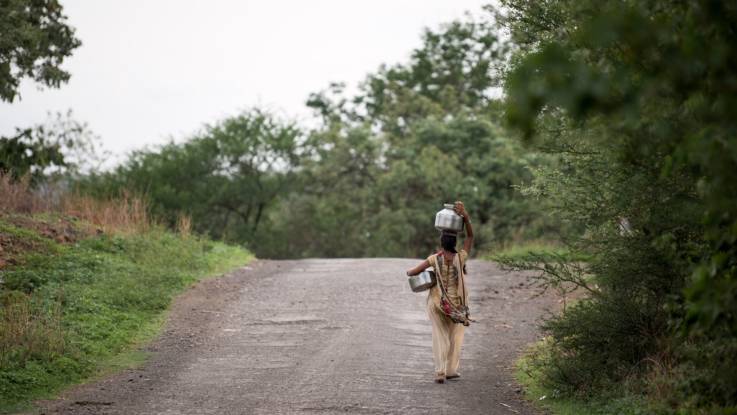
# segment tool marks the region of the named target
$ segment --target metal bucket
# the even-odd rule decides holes
[[[428,290],[436,284],[436,277],[434,271],[430,270],[426,270],[416,275],[409,277],[408,281],[411,288],[413,292],[420,292]]]

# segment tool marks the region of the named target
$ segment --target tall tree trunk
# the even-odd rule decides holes
[[[264,207],[264,203],[260,203],[257,210],[253,228],[253,232],[255,233],[259,224],[262,213]]]

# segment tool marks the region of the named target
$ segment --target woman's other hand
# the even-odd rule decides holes
[[[418,274],[427,268],[431,266],[428,260],[424,260],[424,261],[414,268],[407,270],[406,274],[408,277],[413,276]]]

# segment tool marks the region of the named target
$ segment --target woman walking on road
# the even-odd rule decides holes
[[[466,236],[462,250],[456,251],[457,237],[455,233],[443,232],[440,239],[441,249],[436,253],[431,255],[419,265],[407,271],[407,276],[415,276],[432,265],[438,282],[430,289],[427,304],[427,311],[432,324],[432,346],[435,369],[435,382],[442,383],[447,379],[460,378],[459,367],[460,351],[464,335],[464,330],[470,320],[467,307],[468,297],[465,281],[465,265],[468,255],[473,243],[473,231],[470,219],[462,202],[458,201],[454,206],[454,211],[463,218],[466,231]]]

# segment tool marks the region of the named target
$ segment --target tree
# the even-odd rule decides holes
[[[84,173],[99,168],[106,154],[99,148],[99,138],[89,128],[87,124],[75,120],[70,110],[66,114],[58,113],[53,117],[49,117],[47,122],[31,127],[16,130],[15,136],[7,137],[0,137],[0,174],[9,175],[17,180],[26,175],[30,175],[32,184],[37,184],[54,176]]]
[[[0,3],[0,73],[0,99],[12,103],[18,95],[18,88],[22,79],[27,77],[49,87],[57,88],[70,78],[70,74],[61,68],[63,61],[82,43],[74,35],[74,29],[67,24],[67,18],[63,13],[63,8],[57,0],[5,0]]]
[[[184,142],[136,153],[126,164],[108,177],[116,189],[130,186],[149,195],[157,212],[173,224],[182,209],[193,216],[196,229],[214,236],[249,243],[258,256],[275,258],[327,256],[426,256],[439,242],[431,221],[444,202],[464,199],[476,220],[478,246],[482,249],[530,236],[537,237],[553,227],[546,221],[541,204],[524,198],[514,188],[531,179],[530,168],[547,161],[525,148],[498,125],[502,107],[493,94],[499,72],[495,69],[506,49],[496,36],[494,23],[471,20],[452,22],[435,31],[427,30],[409,62],[382,68],[368,77],[358,94],[347,95],[340,83],[331,84],[328,90],[310,96],[308,104],[324,122],[303,135],[285,134],[291,149],[271,168],[259,163],[246,163],[248,155],[266,150],[270,155],[279,149],[281,132],[270,129],[245,128],[242,122],[227,119]]]
[[[29,128],[21,130],[17,130],[15,135],[10,137],[0,137],[0,175],[10,175],[15,181],[30,174],[34,183],[42,179],[45,168],[53,166],[62,167],[66,165],[59,143],[48,143],[43,136],[34,136],[35,129]]]
[[[369,123],[374,127],[379,127],[393,139],[399,139],[413,121],[429,117],[442,118],[449,115],[482,111],[496,101],[494,89],[500,86],[501,67],[508,53],[507,43],[499,39],[499,25],[493,20],[477,20],[469,18],[463,21],[450,22],[435,30],[426,29],[423,34],[421,46],[412,51],[409,62],[389,66],[383,65],[374,73],[368,75],[361,85],[359,93],[351,98],[343,96],[344,84],[333,83],[328,90],[312,94],[306,104],[317,111],[324,119],[339,120],[349,123]]]
[[[155,214],[174,226],[180,214],[191,215],[196,230],[218,238],[246,243],[254,241],[267,208],[272,207],[279,195],[287,192],[299,163],[299,155],[302,150],[301,131],[293,124],[284,122],[265,112],[253,109],[208,126],[183,143],[172,142],[157,148],[135,151],[125,163],[112,172],[93,175],[79,183],[82,188],[95,193],[107,195],[129,190],[145,194],[151,203]]]
[[[556,383],[578,389],[621,381],[664,355],[677,363],[679,405],[712,408],[737,406],[737,377],[722,368],[737,365],[737,232],[737,153],[735,145],[737,99],[732,87],[737,81],[733,68],[737,62],[737,48],[733,42],[737,8],[733,2],[719,1],[668,2],[659,0],[610,2],[508,0],[508,26],[519,47],[507,80],[507,118],[533,141],[546,143],[570,160],[568,170],[548,174],[540,190],[559,199],[561,210],[586,224],[588,245],[595,254],[589,268],[599,288],[595,295],[547,325],[560,347],[557,363],[548,373],[561,369]],[[621,236],[616,225],[623,217],[634,225]],[[547,279],[559,278],[561,266],[549,265]],[[562,179],[571,185],[564,189],[553,184]]]
[[[374,73],[368,75],[355,96],[345,96],[343,84],[334,83],[327,90],[311,95],[307,103],[324,120],[324,128],[332,134],[350,136],[354,130],[372,131],[372,137],[368,139],[376,149],[373,191],[379,193],[375,200],[387,213],[372,211],[379,224],[387,223],[380,239],[376,230],[365,230],[376,238],[368,251],[381,256],[403,251],[410,255],[424,255],[438,243],[423,218],[431,217],[444,201],[464,198],[477,221],[479,246],[501,245],[515,238],[541,235],[542,230],[551,230],[547,235],[555,235],[556,229],[545,222],[540,205],[522,196],[514,187],[531,179],[530,168],[547,160],[524,148],[498,125],[502,112],[496,89],[500,86],[501,67],[507,58],[508,46],[498,35],[499,27],[494,20],[469,20],[449,22],[437,30],[425,30],[421,45],[413,51],[408,62],[389,66],[383,65]],[[387,250],[376,254],[382,242]],[[437,182],[429,182],[421,176],[433,177]],[[393,241],[402,241],[397,249]],[[412,224],[401,223],[400,217]],[[391,229],[404,230],[394,234]],[[381,187],[391,181],[391,186]]]

